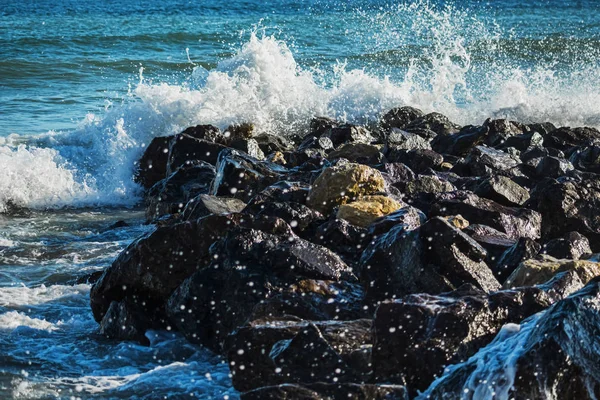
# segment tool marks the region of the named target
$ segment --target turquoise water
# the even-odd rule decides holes
[[[80,276],[106,268],[128,243],[153,227],[143,225],[138,204],[141,192],[131,179],[135,162],[153,137],[175,133],[193,124],[208,123],[224,127],[233,122],[252,121],[261,130],[277,134],[302,133],[311,117],[324,115],[359,123],[374,119],[393,106],[408,105],[445,113],[458,124],[480,123],[489,117],[507,117],[523,121],[550,121],[558,125],[587,125],[600,127],[600,1],[412,1],[250,1],[0,0],[0,271],[0,398],[133,398],[175,397],[192,392],[197,398],[236,398],[225,364],[215,356],[172,333],[152,331],[150,348],[100,339],[88,306],[90,285],[75,283]],[[106,229],[121,218],[131,226],[112,231]]]

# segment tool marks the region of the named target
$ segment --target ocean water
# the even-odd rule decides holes
[[[393,106],[408,105],[443,113],[459,124],[479,124],[489,117],[506,117],[525,122],[549,121],[559,125],[600,127],[600,2],[594,0],[402,1],[306,1],[82,0],[0,0],[0,299],[0,398],[151,398],[151,394],[173,398],[190,393],[199,398],[235,398],[224,362],[201,348],[186,344],[176,333],[152,331],[150,348],[100,339],[89,309],[89,285],[76,284],[77,278],[108,266],[122,248],[152,227],[143,225],[139,205],[141,190],[131,179],[135,162],[153,137],[175,133],[191,125],[209,123],[224,127],[233,122],[254,122],[260,130],[282,135],[303,131],[313,116],[328,116],[359,123],[373,120]],[[106,230],[116,220],[128,220],[130,227]]]

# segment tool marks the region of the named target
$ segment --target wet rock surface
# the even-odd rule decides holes
[[[599,397],[598,292],[600,229],[599,131],[591,128],[570,128],[497,119],[461,127],[439,113],[426,114],[412,107],[397,107],[367,127],[321,117],[314,118],[305,133],[291,136],[259,131],[251,122],[233,125],[224,130],[210,125],[195,125],[177,135],[152,139],[138,163],[134,179],[145,191],[148,222],[156,224],[155,230],[132,243],[100,276],[94,276],[89,302],[100,333],[109,339],[148,343],[147,329],[171,329],[227,358],[234,385],[244,399],[329,399],[490,398],[541,399],[552,393],[574,399]]]

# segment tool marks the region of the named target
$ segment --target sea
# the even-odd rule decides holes
[[[105,269],[130,242],[156,228],[145,223],[140,188],[132,179],[135,163],[153,137],[173,134],[195,124],[211,124],[224,128],[235,122],[253,122],[258,130],[279,135],[303,134],[313,116],[327,116],[358,124],[373,122],[392,107],[407,105],[442,113],[458,124],[480,124],[488,118],[507,118],[524,122],[553,122],[556,126],[600,126],[600,2],[595,0],[464,0],[460,1],[318,0],[0,0],[0,399],[158,399],[167,398],[236,399],[240,395],[232,388],[227,361],[199,346],[188,344],[177,332],[149,331],[150,346],[108,340],[100,336],[89,306],[88,274]],[[117,229],[111,226],[122,219],[128,225]]]

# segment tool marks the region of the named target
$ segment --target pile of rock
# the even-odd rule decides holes
[[[307,136],[290,138],[258,133],[249,123],[222,130],[206,125],[192,127],[177,135],[153,139],[139,162],[136,179],[146,190],[147,218],[157,229],[131,244],[104,273],[91,290],[91,307],[103,334],[116,339],[146,341],[145,332],[151,328],[179,330],[189,339],[228,357],[234,385],[244,399],[321,398],[401,399],[414,397],[435,383],[431,398],[460,398],[474,368],[469,358],[487,349],[505,324],[517,324],[545,309],[544,321],[519,357],[516,383],[507,389],[514,398],[540,398],[550,384],[554,393],[572,393],[575,398],[596,398],[600,382],[600,372],[589,353],[600,350],[599,266],[593,253],[600,252],[600,132],[590,128],[557,128],[550,124],[522,124],[506,120],[489,120],[480,126],[458,126],[440,114],[404,107],[387,112],[376,127],[355,126],[324,118],[313,119]],[[444,382],[435,381],[452,363],[458,366]],[[566,340],[574,335],[586,340],[585,346]],[[539,379],[536,368],[555,381]]]

